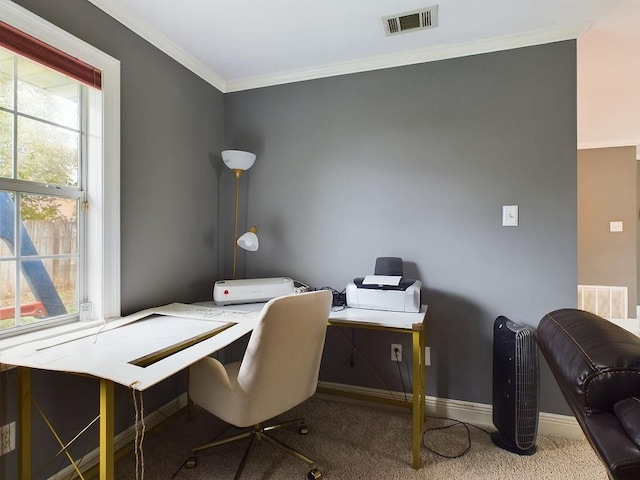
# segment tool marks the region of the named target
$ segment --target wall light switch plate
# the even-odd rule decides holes
[[[623,230],[623,222],[621,221],[611,221],[610,224],[610,232],[622,232]]]
[[[503,209],[502,226],[518,226],[518,205],[503,205]]]

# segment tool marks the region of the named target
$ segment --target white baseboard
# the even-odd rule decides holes
[[[426,396],[426,402],[427,415],[451,418],[456,420],[478,425],[493,426],[492,405]],[[575,439],[584,439],[584,434],[574,417],[549,413],[541,412],[539,416],[538,434],[543,435]],[[327,382],[320,382],[319,385],[349,394],[365,395],[383,399],[404,399],[404,392],[388,392],[384,390]],[[406,399],[411,400],[412,396],[409,392]]]
[[[144,420],[145,428],[150,429],[157,425],[170,416],[174,414],[187,405],[187,394],[185,393],[164,405],[157,410],[145,416]],[[124,447],[135,440],[136,429],[134,425],[114,437],[114,447],[115,451]],[[78,468],[84,473],[99,463],[99,447],[86,455]],[[70,465],[49,478],[49,480],[67,480],[74,477],[75,469]]]

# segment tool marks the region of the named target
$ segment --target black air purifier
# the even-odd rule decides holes
[[[535,453],[539,414],[539,370],[538,351],[533,328],[516,324],[504,316],[499,316],[494,323],[493,378],[493,423],[498,431],[491,434],[491,438],[494,444],[508,451],[522,455],[531,455]]]

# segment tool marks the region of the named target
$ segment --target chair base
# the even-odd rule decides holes
[[[266,426],[258,424],[246,429],[235,435],[208,443],[192,449],[192,455],[202,450],[219,446],[241,440],[247,438],[251,438],[233,480],[238,480],[241,476],[250,452],[254,444],[255,440],[264,440],[288,454],[308,464],[311,468],[307,476],[308,480],[313,480],[321,478],[321,472],[316,468],[314,468],[314,461],[305,455],[286,444],[268,434],[268,433],[295,425],[299,425],[299,433],[304,434],[309,432],[303,419],[298,419],[279,424]],[[187,468],[194,468],[196,463],[194,455],[187,462]]]

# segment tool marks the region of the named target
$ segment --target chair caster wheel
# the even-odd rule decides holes
[[[196,467],[197,461],[197,457],[195,456],[190,456],[185,463],[186,470],[187,469],[192,469]]]
[[[314,468],[309,471],[307,477],[308,480],[315,480],[321,478],[322,476],[321,472],[318,469]]]
[[[308,427],[304,423],[300,425],[299,429],[299,433],[304,435],[309,433]]]

